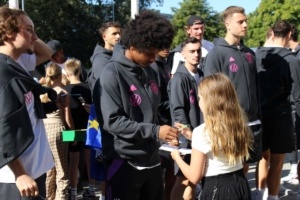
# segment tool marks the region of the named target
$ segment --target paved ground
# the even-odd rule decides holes
[[[254,192],[256,188],[255,187],[255,167],[256,166],[252,165],[250,167],[249,173],[247,176],[252,192],[252,199],[255,200],[255,192]],[[283,186],[294,191],[296,193],[293,195],[288,195],[282,196],[281,195],[280,200],[297,200],[297,194],[299,186],[295,183],[296,184],[291,184],[285,183]],[[282,176],[282,177],[287,176],[290,170],[290,165],[287,158],[286,159],[283,167]],[[299,154],[298,157],[300,154],[300,153],[297,154]]]
[[[249,181],[250,186],[252,191],[252,196],[253,200],[257,200],[255,198],[255,165],[250,165],[250,169],[248,174],[247,177]],[[293,195],[288,195],[282,196],[281,195],[280,200],[297,200],[297,194],[299,186],[296,184],[291,184],[285,183],[284,186],[289,189],[293,190],[296,193]],[[287,158],[283,167],[282,176],[286,176],[288,174],[290,169],[290,165]],[[100,192],[99,187],[99,183],[95,185],[98,185],[96,192],[97,197],[96,199],[98,200],[99,198]],[[80,192],[78,196],[78,199],[83,199],[82,196],[82,192]],[[297,154],[299,154],[298,157],[300,156],[300,153]]]

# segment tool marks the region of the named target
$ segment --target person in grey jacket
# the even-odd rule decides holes
[[[88,81],[91,92],[93,95],[93,91],[96,79],[99,77],[102,71],[111,58],[113,53],[113,49],[116,44],[120,41],[121,35],[121,31],[120,24],[117,22],[106,22],[108,23],[103,23],[101,27],[99,28],[99,32],[101,41],[97,44],[94,50],[93,54],[90,59],[91,63],[92,63],[92,67],[88,74]]]
[[[176,122],[186,125],[192,130],[201,124],[201,119],[200,108],[198,102],[197,87],[199,83],[203,76],[203,72],[197,67],[200,61],[201,55],[201,44],[199,40],[195,38],[191,37],[186,39],[182,44],[182,55],[186,62],[180,64],[176,72],[173,77],[170,81],[168,87],[168,91],[170,99],[170,107],[172,120],[172,124],[176,126]],[[177,165],[175,165],[176,180],[171,193],[171,199],[175,199],[179,197],[183,197],[183,199],[194,199],[195,191],[195,186],[187,180],[179,169]],[[191,148],[191,141],[187,139],[183,136],[179,136],[180,147]],[[190,155],[186,155],[184,158],[185,163],[190,163]]]
[[[101,125],[104,162],[105,162],[107,171],[107,182],[106,195],[109,199],[154,200],[163,200],[163,183],[160,165],[160,160],[158,152],[160,139],[170,142],[177,139],[178,133],[177,129],[167,125],[157,125],[157,111],[160,101],[160,93],[158,88],[157,77],[154,72],[146,74],[142,68],[149,67],[154,60],[158,51],[169,47],[172,41],[174,35],[174,31],[170,22],[159,14],[149,11],[143,11],[126,25],[122,34],[122,46],[118,43],[114,48],[113,56],[102,72],[101,77],[97,79],[94,90],[101,90],[100,105],[94,101],[97,112],[97,117]],[[93,95],[94,100],[99,97]]]
[[[258,90],[258,78],[254,52],[249,48],[243,44],[242,38],[247,34],[247,20],[244,8],[235,6],[231,6],[226,8],[222,15],[223,21],[227,31],[225,38],[218,38],[214,40],[214,47],[208,54],[204,62],[204,75],[205,77],[209,75],[221,72],[228,76],[232,82],[237,92],[240,104],[247,116],[249,121],[249,126],[253,134],[254,138],[253,148],[250,152],[250,159],[244,163],[244,171],[248,172],[248,163],[258,162],[262,156],[261,143],[262,141],[261,116],[260,104]]]

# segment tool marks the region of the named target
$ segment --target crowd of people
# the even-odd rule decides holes
[[[80,161],[82,151],[89,184],[83,194],[83,199],[96,199],[95,184],[100,180],[101,200],[205,200],[209,199],[252,200],[277,200],[283,183],[299,179],[300,169],[297,152],[300,147],[300,67],[298,33],[296,26],[284,20],[279,20],[267,30],[265,43],[254,52],[244,44],[243,39],[247,33],[247,18],[244,8],[236,6],[227,7],[221,15],[226,31],[224,38],[215,38],[213,43],[203,39],[206,25],[204,18],[194,15],[188,16],[185,27],[187,38],[170,51],[175,31],[173,26],[166,18],[155,12],[144,10],[122,28],[118,22],[104,22],[99,29],[101,41],[97,44],[91,58],[91,68],[88,73],[79,59],[64,56],[63,45],[56,39],[46,43],[39,39],[34,30],[34,23],[24,11],[0,6],[0,109],[0,196],[5,199],[24,200],[76,200]],[[62,140],[62,131],[85,129],[91,122],[88,116],[94,112],[96,116],[95,125],[100,146],[96,148],[88,142],[76,141],[67,143]],[[249,164],[256,164],[256,192],[252,195],[247,178]],[[280,178],[286,153],[292,162],[289,176]],[[45,75],[36,77],[35,67],[45,62]],[[183,155],[182,148],[190,153]],[[162,144],[170,150],[161,149]]]

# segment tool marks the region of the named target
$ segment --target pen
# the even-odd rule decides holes
[[[187,125],[183,125],[178,129],[181,131],[189,126]]]

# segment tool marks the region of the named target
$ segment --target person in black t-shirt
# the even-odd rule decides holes
[[[88,121],[89,114],[87,111],[85,106],[87,106],[92,103],[91,94],[88,83],[80,81],[81,63],[80,61],[74,58],[70,58],[65,64],[65,69],[67,77],[70,82],[71,83],[64,88],[71,96],[70,100],[71,114],[73,119],[74,125],[75,130],[80,129],[86,129]],[[78,168],[80,156],[80,152],[85,145],[83,141],[80,141],[69,144],[70,158],[70,174],[71,200],[76,199],[77,193],[77,180]],[[89,188],[87,192],[91,198],[91,196],[95,196],[94,191],[94,180],[90,180],[90,149],[88,148],[84,148],[85,158],[89,180]],[[83,101],[85,102],[83,105]]]

